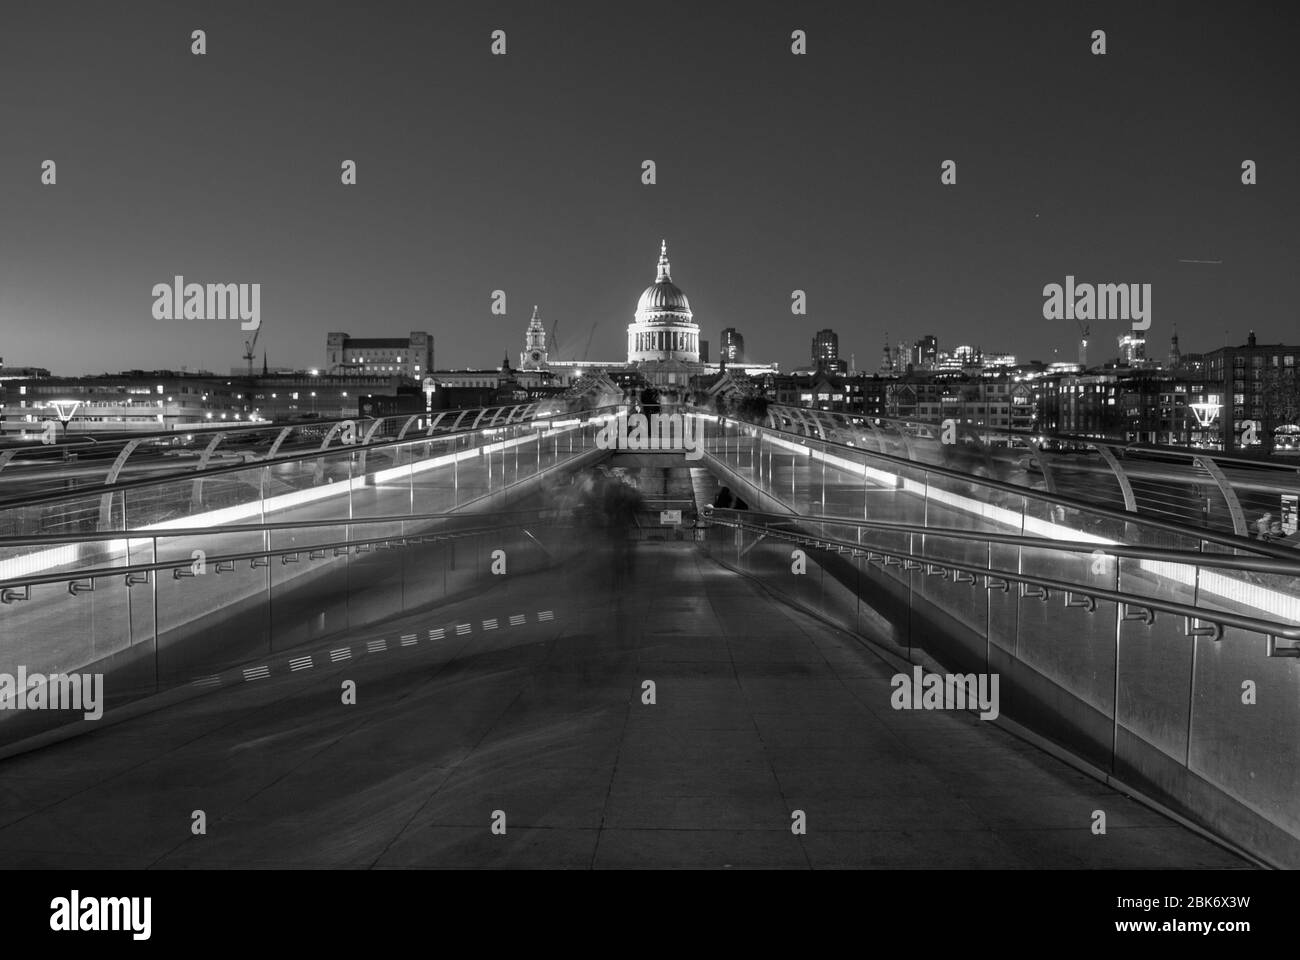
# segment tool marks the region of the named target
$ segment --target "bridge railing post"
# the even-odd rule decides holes
[[[453,437],[449,445],[452,458],[452,506],[453,508],[459,505],[459,460],[457,455],[460,451],[461,441],[459,435]]]
[[[820,513],[825,515],[827,510],[826,491],[826,473],[827,469],[826,458],[826,444],[818,442],[819,452],[823,455],[819,457],[820,463]]]
[[[1116,480],[1122,495],[1126,511],[1136,513],[1138,510],[1133,489],[1128,476],[1112,449],[1107,444],[1097,443],[1093,446],[1111,470]]]

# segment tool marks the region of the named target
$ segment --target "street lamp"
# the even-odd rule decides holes
[[[81,405],[81,401],[63,400],[57,400],[50,403],[63,427],[63,438],[66,445],[68,425]],[[64,454],[64,460],[69,459],[70,452],[65,445]]]

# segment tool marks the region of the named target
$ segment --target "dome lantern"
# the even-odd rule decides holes
[[[656,283],[671,282],[670,269],[670,264],[667,256],[666,243],[666,239],[661,240],[661,252],[658,263],[658,270]]]

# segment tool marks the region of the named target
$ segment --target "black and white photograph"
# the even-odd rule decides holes
[[[229,896],[282,905],[271,925],[362,897],[599,895],[616,904],[672,896],[711,898],[700,871],[746,874],[734,894],[750,914],[820,893],[785,876],[830,870],[815,888],[919,925],[939,923],[950,900],[997,914],[1055,893],[1050,940],[1240,948],[1269,924],[1248,893],[1300,861],[1300,11],[1284,3],[695,0],[373,0],[8,0],[0,6],[0,867],[28,905],[6,909],[6,929],[72,945],[201,944],[205,924],[234,922]],[[570,886],[592,871],[615,871],[608,884]],[[1008,946],[1031,929],[999,925]]]

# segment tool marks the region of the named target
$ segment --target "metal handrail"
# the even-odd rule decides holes
[[[356,546],[399,543],[404,546],[413,543],[434,542],[508,529],[523,528],[519,522],[490,524],[446,531],[411,534],[391,534],[383,537],[357,538],[225,554],[205,555],[204,562],[208,565],[260,558],[296,555],[316,551],[335,550]],[[194,562],[192,556],[165,561],[83,569],[46,574],[40,574],[0,581],[0,592],[36,585],[66,582],[90,581],[117,576],[128,576],[162,570],[177,570],[191,568]]]
[[[1279,560],[1265,557],[1248,559],[1232,555],[1187,551],[1165,548],[1051,539],[900,522],[841,518],[822,515],[788,515],[749,510],[737,511],[730,508],[709,508],[714,512],[724,510],[734,514],[742,513],[778,523],[794,521],[856,527],[891,532],[909,533],[1060,551],[1065,552],[1090,553],[1098,550],[1111,555],[1150,560],[1160,560],[1197,566],[1274,573],[1300,577],[1300,560]]]
[[[1087,596],[1129,606],[1166,612],[1185,617],[1190,622],[1200,620],[1262,634],[1272,638],[1283,637],[1292,641],[1300,641],[1300,624],[1287,624],[1133,594],[1108,589],[1085,583],[1076,583],[987,567],[979,567],[943,558],[875,546],[869,547],[852,542],[777,529],[767,525],[723,518],[719,521],[722,525],[759,532],[785,540],[804,542],[822,549],[836,548],[862,554],[878,554],[931,567],[961,571],[972,575],[1025,584],[1059,592]]]
[[[439,427],[439,433],[447,435],[460,432],[471,432],[473,427],[459,427],[466,415],[477,413],[476,424],[488,413],[496,412],[489,425],[496,424],[501,418],[501,411],[509,411],[505,423],[522,422],[514,419],[517,410],[527,412],[537,407],[540,402],[508,404],[494,407],[445,410],[435,413],[399,414],[379,417],[367,416],[332,419],[315,419],[289,422],[273,421],[229,423],[220,426],[190,425],[193,429],[178,429],[165,432],[155,431],[122,433],[102,440],[86,436],[78,436],[73,440],[88,441],[110,452],[134,443],[157,441],[161,443],[187,433],[203,438],[224,437],[241,433],[266,435],[269,439],[293,430],[306,430],[328,428],[327,433],[332,437],[334,429],[348,423],[369,426],[368,434],[386,421],[404,422],[403,431],[413,421],[423,417],[431,418],[430,428]],[[0,445],[0,469],[7,463],[17,463],[23,454],[46,454],[72,451],[75,445],[69,440],[49,445]],[[450,425],[438,425],[448,413],[459,414]],[[180,476],[195,476],[194,471],[180,471]],[[51,461],[40,460],[36,465],[46,464]],[[557,413],[547,416],[560,416],[565,414]]]
[[[350,420],[355,423],[368,423],[382,418],[367,416],[361,417],[330,419],[312,419],[292,422],[274,421],[251,421],[229,422],[220,425],[184,424],[170,430],[136,431],[113,432],[112,436],[100,438],[87,434],[77,434],[53,444],[38,444],[15,442],[4,443],[0,449],[13,449],[21,453],[31,451],[45,454],[88,449],[85,443],[90,442],[98,448],[112,449],[119,445],[124,446],[134,439],[163,441],[190,433],[205,437],[243,432],[268,432],[272,435],[286,427],[318,427],[344,423]]]
[[[187,434],[193,434],[198,437],[226,436],[237,433],[267,433],[273,437],[284,429],[328,428],[347,423],[374,425],[389,420],[397,422],[426,416],[433,418],[435,424],[449,413],[461,414],[456,421],[457,425],[466,414],[479,413],[479,420],[488,413],[496,411],[493,423],[500,419],[500,411],[510,410],[510,417],[518,410],[535,407],[543,401],[504,404],[492,407],[455,409],[411,414],[403,413],[380,416],[363,416],[332,418],[313,418],[289,421],[281,420],[237,421],[222,423],[193,423],[173,424],[171,430],[129,431],[112,431],[112,435],[100,438],[89,434],[81,434],[67,437],[54,444],[36,444],[7,441],[0,435],[0,453],[12,450],[15,454],[32,453],[50,454],[85,449],[87,444],[112,450],[136,440],[166,441]]]
[[[341,452],[357,453],[388,449],[397,446],[450,440],[477,432],[473,428],[453,433],[429,435],[414,438],[386,439],[365,444],[358,444],[292,454],[286,457],[211,467],[200,473],[188,472],[162,477],[148,477],[118,481],[111,484],[88,486],[79,489],[10,500],[0,499],[0,511],[17,507],[38,506],[72,500],[81,500],[148,486],[197,479],[209,479],[229,474],[245,472],[272,465],[276,466],[316,460],[324,456]],[[555,419],[589,418],[611,408],[604,407],[572,413],[559,413],[537,418],[527,423],[532,423]],[[522,425],[518,421],[513,426]]]
[[[808,440],[830,446],[844,452],[882,460],[888,463],[998,490],[1011,495],[1030,498],[1052,505],[1060,505],[1121,522],[1136,524],[1183,536],[1215,543],[1229,548],[1271,555],[1279,559],[1289,559],[1293,555],[1289,549],[1205,528],[1192,527],[1159,518],[1114,509],[1065,494],[1052,494],[1046,491],[1015,485],[989,477],[977,477],[943,465],[922,463],[892,454],[852,447],[830,440],[810,437],[733,418],[721,417],[720,422],[731,422],[749,429],[777,434],[791,442]],[[725,463],[716,453],[705,448],[705,454]]]
[[[0,536],[0,547],[138,539],[154,539],[221,534],[255,533],[274,530],[348,526],[377,523],[417,522],[429,520],[466,518],[467,514],[451,511],[321,520],[271,521],[249,524],[224,524],[219,526],[164,529],[141,528],[81,533]],[[549,510],[541,508],[529,510],[504,510],[492,512],[494,517],[508,517],[517,516],[538,517]]]
[[[1162,512],[1161,504],[1144,503],[1140,510],[1131,481],[1144,477],[1167,485],[1189,485],[1188,479],[1168,476],[1183,465],[1208,474],[1209,481],[1222,497],[1235,535],[1249,537],[1249,525],[1241,499],[1243,494],[1287,495],[1299,490],[1295,466],[1228,456],[1214,457],[1213,452],[1119,442],[1059,434],[1054,439],[1077,445],[1104,460],[1103,464],[1076,461],[1043,449],[1045,438],[997,427],[981,427],[964,420],[954,422],[964,436],[973,436],[987,466],[993,471],[994,445],[1002,443],[1014,451],[1017,447],[1040,468],[1048,491],[1057,494],[1061,479],[1093,473],[1118,481],[1126,512]],[[830,442],[828,434],[852,432],[868,436],[867,429],[883,452],[887,432],[902,443],[908,460],[926,462],[914,445],[921,436],[932,442],[926,449],[932,453],[937,428],[945,421],[908,420],[884,417],[853,416],[843,413],[775,405],[768,409],[767,420],[773,427],[789,425],[789,429]],[[1229,478],[1224,469],[1231,469],[1235,475]],[[1189,484],[1199,486],[1200,479]]]
[[[983,426],[966,423],[966,427],[973,433],[1003,437],[1024,441],[1031,446],[1041,437],[1048,441],[1095,446],[1103,445],[1114,449],[1184,458],[1207,457],[1218,462],[1300,474],[1300,465],[1230,455],[1210,450],[1191,450],[1175,446],[1069,434],[1014,430],[1009,428]],[[784,411],[799,410],[806,417],[823,416],[860,419],[865,423],[917,426],[931,429],[941,427],[944,420],[931,420],[882,416],[873,414],[818,410],[781,404],[770,404],[767,410],[780,412],[794,422],[797,417],[786,415]]]

